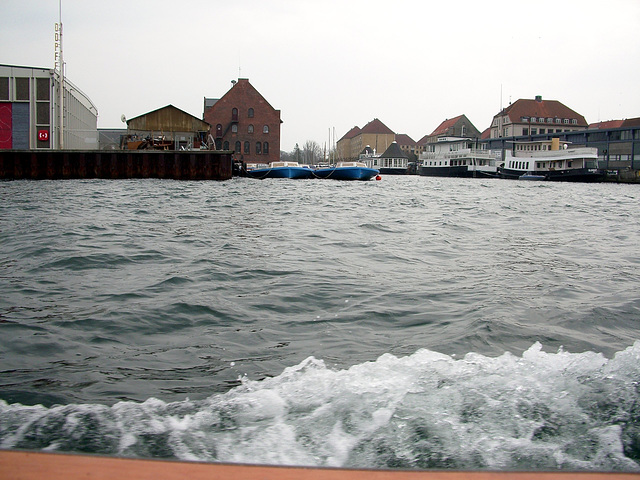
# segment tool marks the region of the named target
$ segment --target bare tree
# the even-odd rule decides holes
[[[322,149],[318,143],[312,140],[307,140],[304,145],[302,153],[303,153],[303,163],[311,165],[319,163],[323,157],[323,153]]]

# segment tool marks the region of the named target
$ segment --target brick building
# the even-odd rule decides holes
[[[266,100],[249,82],[247,78],[239,78],[228,92],[219,99],[205,98],[203,120],[211,125],[211,133],[215,140],[217,149],[234,151],[234,160],[246,163],[261,163],[265,164],[279,160],[280,154],[280,126],[282,122],[280,116],[280,111],[273,108]]]

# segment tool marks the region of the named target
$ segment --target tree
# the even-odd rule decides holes
[[[318,164],[323,157],[323,153],[321,148],[319,144],[312,140],[307,140],[304,145],[303,152],[303,163],[311,165]]]

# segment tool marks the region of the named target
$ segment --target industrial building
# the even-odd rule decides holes
[[[58,70],[43,68],[7,65],[2,64],[0,68],[0,149],[68,149],[85,150],[98,148],[97,109],[88,96],[66,78],[62,80],[63,92],[60,96],[60,76]]]

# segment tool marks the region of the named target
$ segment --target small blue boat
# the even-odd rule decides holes
[[[339,162],[334,166],[316,169],[314,172],[315,177],[323,179],[348,180],[361,180],[365,181],[377,176],[379,174],[379,170],[367,167],[363,162]]]
[[[545,175],[541,175],[530,172],[525,172],[527,173],[523,174],[518,177],[520,180],[539,181],[547,180],[547,176]]]
[[[264,168],[250,169],[245,172],[248,177],[260,179],[271,178],[307,179],[312,178],[314,171],[308,166],[304,165],[300,165],[296,162],[279,161],[277,162],[271,162],[268,167]]]

